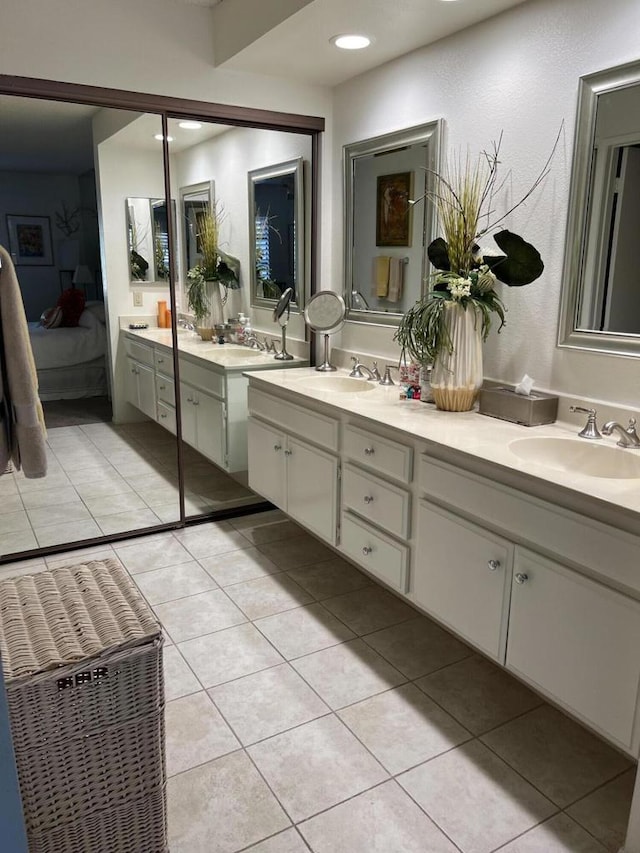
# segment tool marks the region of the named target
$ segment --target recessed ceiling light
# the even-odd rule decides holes
[[[183,129],[193,130],[197,130],[201,129],[202,125],[200,122],[187,120],[187,121],[179,121],[179,127]]]
[[[155,134],[154,138],[159,141],[163,141],[163,137],[164,138],[162,134]],[[167,141],[170,142],[174,141],[174,138],[171,136],[167,136]]]
[[[361,34],[343,34],[332,37],[330,40],[336,47],[348,50],[358,50],[368,47],[371,43],[373,39]]]

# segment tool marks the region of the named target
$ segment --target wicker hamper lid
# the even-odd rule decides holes
[[[0,653],[7,682],[93,658],[117,649],[138,646],[159,636],[162,630],[153,613],[121,565],[114,558],[58,568],[31,575],[0,581]]]

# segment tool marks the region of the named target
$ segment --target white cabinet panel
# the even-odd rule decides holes
[[[418,511],[418,541],[413,564],[412,591],[417,603],[436,618],[449,626],[493,658],[503,661],[506,613],[513,547],[510,543],[442,509],[421,500]]]
[[[327,541],[335,545],[337,518],[337,502],[338,460],[336,456],[315,448],[297,439],[288,437],[286,452],[287,492],[287,513]]]
[[[338,442],[339,422],[334,418],[271,396],[255,389],[249,389],[249,408],[251,413],[284,428],[287,432],[303,437],[314,443],[331,450],[338,450]]]
[[[138,392],[139,396],[139,409],[150,418],[156,419],[155,373],[154,368],[142,364],[138,364],[137,367]]]
[[[343,450],[347,457],[373,470],[407,483],[411,481],[413,453],[412,448],[349,424],[344,427],[343,436]]]
[[[407,593],[409,551],[408,547],[399,543],[347,512],[342,512],[340,550],[371,573],[401,592]]]
[[[175,435],[177,430],[176,427],[176,416],[174,408],[158,400],[157,408],[158,416],[158,423]]]
[[[640,604],[565,567],[522,548],[516,548],[506,666],[533,683],[628,748],[632,745],[637,693],[640,680]]]
[[[196,425],[197,431],[196,446],[199,452],[218,465],[225,465],[225,419],[224,404],[219,400],[198,390],[196,394]]]
[[[343,466],[342,493],[342,502],[344,507],[356,513],[365,519],[398,537],[407,539],[409,531],[410,505],[410,495],[408,491],[384,481],[348,463]]]
[[[248,453],[249,487],[281,509],[286,509],[285,456],[285,438],[282,432],[253,418],[249,418],[248,431]]]
[[[192,447],[196,447],[197,440],[196,407],[194,406],[195,394],[194,389],[187,385],[181,384],[180,391],[182,431],[182,437],[184,441]]]

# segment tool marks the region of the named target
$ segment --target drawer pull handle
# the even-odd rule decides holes
[[[368,546],[363,546],[362,551],[363,555],[368,556],[373,551],[372,547]]]
[[[529,578],[527,574],[525,573],[520,573],[520,572],[515,574],[515,581],[520,585],[524,584]]]
[[[273,448],[274,450],[274,451],[278,452],[282,449],[282,445],[280,444],[274,444]]]
[[[364,450],[365,455],[370,456],[374,454],[376,450],[372,447],[365,447]]]
[[[292,450],[288,449],[284,451],[284,454],[287,456],[291,456],[292,454]]]
[[[490,559],[487,564],[490,571],[496,571],[500,566],[500,561],[494,559]]]
[[[161,412],[160,417],[163,419],[167,418],[167,414],[166,413],[162,413]]]
[[[159,386],[159,390],[165,390],[166,388],[166,386],[164,384]]]
[[[374,497],[370,495],[365,495],[364,498],[364,502],[368,504],[370,504],[374,501]]]

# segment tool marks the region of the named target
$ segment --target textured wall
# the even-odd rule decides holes
[[[508,311],[508,325],[499,336],[493,334],[485,347],[485,375],[507,382],[518,380],[525,371],[536,378],[537,386],[637,407],[640,401],[640,371],[636,360],[558,349],[556,342],[578,79],[582,75],[635,59],[639,57],[640,4],[635,0],[532,0],[482,24],[410,54],[348,82],[334,90],[333,215],[338,222],[342,214],[340,160],[342,144],[441,117],[446,121],[446,147],[479,152],[504,132],[502,158],[504,173],[511,172],[497,209],[503,209],[527,191],[545,161],[563,119],[566,123],[549,177],[533,198],[506,221],[506,226],[525,237],[539,249],[547,266],[542,278],[526,288],[503,289]],[[343,346],[392,354],[397,352],[387,331],[352,326],[343,333]],[[340,279],[342,268],[342,246],[334,242],[332,257],[334,280]]]

